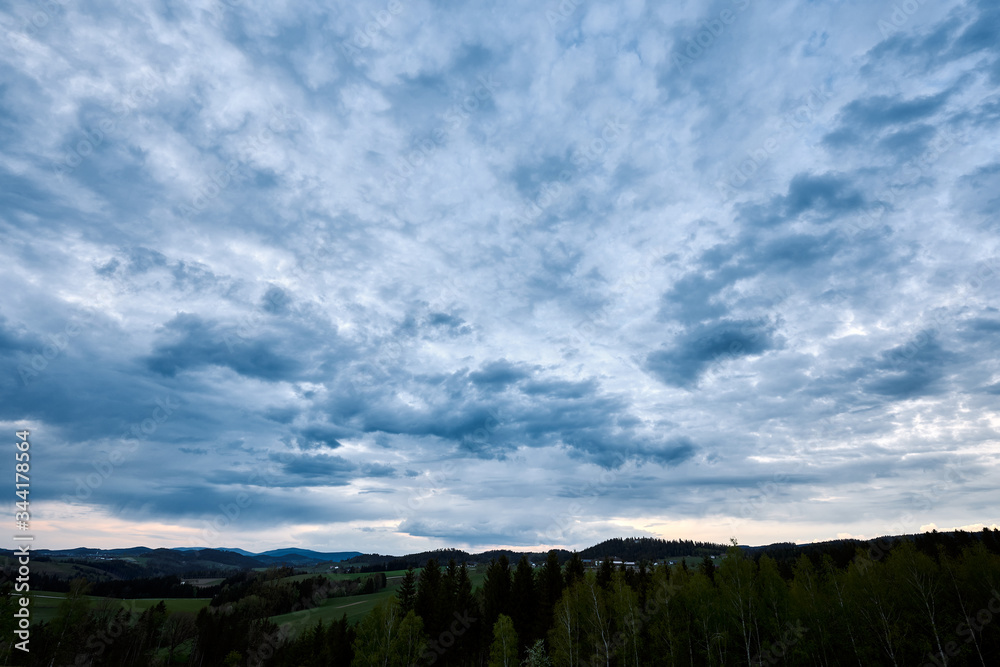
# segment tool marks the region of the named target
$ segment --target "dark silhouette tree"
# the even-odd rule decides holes
[[[563,587],[563,578],[558,556],[555,550],[549,550],[546,561],[542,569],[538,582],[539,602],[539,624],[538,635],[542,637],[546,636],[553,623],[553,610],[562,593]]]
[[[528,647],[537,639],[536,613],[537,601],[534,573],[532,565],[526,556],[522,556],[514,573],[512,585],[511,616],[515,631],[520,642],[519,653],[524,653]]]
[[[612,562],[609,557],[605,557],[602,561],[597,574],[597,582],[600,587],[608,591],[614,571]]]
[[[716,568],[714,560],[710,556],[706,555],[699,566],[699,572],[708,577],[714,584],[715,580],[715,574]]]
[[[511,588],[512,584],[509,563],[506,555],[502,555],[499,560],[493,560],[488,567],[482,588],[483,612],[483,622],[486,628],[492,628],[501,614],[510,614]]]
[[[402,581],[396,595],[399,601],[401,609],[404,614],[414,608],[416,597],[416,575],[414,569],[411,567],[404,573]]]
[[[571,558],[566,565],[565,572],[565,588],[571,587],[574,582],[582,580],[585,572],[585,568],[578,552],[573,552]]]
[[[433,557],[427,561],[422,570],[419,578],[415,600],[414,611],[423,620],[424,626],[430,636],[435,637],[444,630],[445,616],[442,576],[438,563]]]

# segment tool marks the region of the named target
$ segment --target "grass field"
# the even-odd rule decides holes
[[[301,574],[283,578],[277,581],[288,582],[300,581],[318,576],[323,576],[332,581],[338,581],[360,579],[362,582],[374,573],[348,574],[342,573],[318,572]],[[401,578],[406,570],[398,570],[396,571],[389,571],[385,573],[387,578],[391,582],[395,578]]]
[[[190,579],[185,579],[186,583],[198,588],[213,586],[221,583],[225,580],[222,578],[194,578]]]
[[[65,593],[58,593],[41,591],[37,591],[30,594],[31,599],[30,608],[33,622],[50,621],[56,617],[58,607],[62,602],[66,595]]]
[[[162,600],[165,604],[168,613],[179,612],[186,612],[197,613],[202,608],[208,606],[212,598],[166,598]],[[132,608],[138,611],[143,611],[158,604],[162,599],[133,599],[129,600],[120,600],[125,608]]]
[[[59,605],[65,600],[67,594],[62,592],[36,591],[31,594],[32,599],[31,606],[32,617],[35,622],[50,621],[56,617]],[[162,600],[165,604],[168,614],[180,611],[195,613],[209,604],[211,598],[168,598]],[[150,599],[114,600],[125,608],[131,608],[141,612],[159,603],[162,599],[154,598]],[[90,600],[92,608],[102,601],[108,599],[95,596],[85,596]]]
[[[354,624],[359,621],[378,604],[395,594],[405,571],[391,571],[387,573],[387,588],[373,594],[327,599],[319,607],[271,617],[276,624],[291,623],[292,631],[296,634],[306,628],[314,625],[321,619],[324,624],[339,620],[345,613],[349,623]],[[482,572],[470,571],[469,575],[474,590],[481,586],[486,574]],[[341,578],[352,578],[360,575],[342,575]]]
[[[349,623],[355,624],[380,602],[395,594],[406,570],[386,571],[387,587],[377,593],[366,595],[334,598],[326,600],[317,608],[271,617],[277,623],[292,622],[295,633],[321,619],[325,623],[340,619],[346,612]],[[32,614],[36,621],[51,621],[56,617],[59,606],[66,597],[67,593],[42,591],[35,591],[32,595]],[[168,613],[181,612],[195,613],[209,604],[211,598],[163,598]],[[159,603],[161,598],[145,598],[141,599],[117,600],[123,607],[143,611]],[[363,580],[371,574],[321,573],[328,579],[337,581],[361,578]],[[482,572],[470,571],[470,577],[474,589],[481,586],[484,576]],[[317,576],[317,574],[304,574],[285,578],[278,581],[294,582]],[[93,607],[106,598],[87,595]],[[197,580],[200,585],[220,583],[221,579]]]
[[[327,599],[319,606],[315,608],[272,617],[271,620],[280,625],[287,622],[292,624],[292,631],[296,634],[305,628],[316,624],[317,620],[322,620],[325,624],[340,619],[346,612],[348,623],[356,623],[379,603],[394,594],[395,588],[390,586],[374,594]]]
[[[387,588],[373,594],[326,599],[317,607],[272,617],[270,619],[279,625],[288,622],[296,634],[305,628],[315,625],[320,619],[324,624],[338,620],[345,614],[349,623],[356,624],[378,604],[396,593],[405,570],[386,572]],[[32,594],[32,608],[33,618],[38,621],[49,621],[56,617],[59,604],[67,597],[65,593],[37,591]],[[168,613],[179,612],[196,613],[211,602],[209,598],[163,598]],[[158,604],[161,598],[117,600],[122,606],[142,611]],[[369,574],[327,573],[318,573],[333,581],[360,578],[364,580]],[[469,572],[474,591],[482,586],[485,575],[484,568]],[[685,561],[690,568],[697,568],[702,561],[701,557],[676,557],[668,559],[678,563]],[[314,577],[318,574],[303,574],[285,578],[278,581],[292,582]],[[105,598],[90,596],[92,607]],[[219,579],[198,581],[199,584],[218,583]],[[716,558],[716,563],[720,565],[722,558]]]
[[[81,564],[41,560],[41,561],[32,560],[31,569],[33,575],[49,575],[67,580],[78,577],[82,577],[92,581],[101,581],[113,578],[108,573],[96,568]],[[18,564],[15,558],[7,556],[0,556],[0,567],[17,569]]]

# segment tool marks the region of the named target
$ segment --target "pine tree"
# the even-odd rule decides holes
[[[509,562],[506,556],[502,555],[499,560],[490,561],[483,584],[483,620],[486,628],[493,627],[500,615],[510,613],[511,577]]]
[[[714,561],[710,556],[705,555],[699,567],[699,571],[710,579],[714,584],[715,580],[715,575],[716,567]]]
[[[445,616],[451,616],[451,611],[455,611],[455,603],[457,596],[458,576],[458,568],[455,559],[450,559],[442,578],[442,596],[445,609]]]
[[[442,590],[442,575],[436,559],[429,559],[424,566],[418,581],[414,610],[423,620],[425,628],[431,637],[435,637],[442,632],[445,618],[442,606],[443,597]]]
[[[539,601],[539,628],[538,635],[544,638],[552,626],[554,606],[561,596],[563,588],[563,581],[561,569],[556,550],[550,550],[538,581]]]
[[[569,561],[566,566],[565,575],[565,587],[568,588],[575,582],[584,579],[585,570],[584,565],[578,553],[574,551]]]
[[[597,582],[599,586],[605,590],[608,590],[614,572],[612,563],[610,557],[604,557],[601,563],[601,565],[597,574]]]
[[[399,601],[401,609],[405,613],[413,609],[415,604],[416,596],[416,577],[414,569],[411,567],[404,573],[402,581],[396,595]]]
[[[463,562],[459,569],[456,588],[455,609],[461,613],[470,610],[474,602],[472,591],[472,585],[466,564]]]
[[[474,654],[478,645],[483,624],[479,619],[481,615],[477,601],[472,591],[472,585],[468,570],[464,561],[458,570],[456,586],[454,609],[460,619],[471,618],[471,626],[456,637],[455,646],[450,650],[456,659],[456,664],[465,665],[470,655]],[[454,615],[450,615],[449,620],[455,618]]]
[[[514,574],[512,588],[511,614],[515,631],[520,640],[519,650],[525,650],[536,638],[536,597],[534,575],[533,569],[527,557],[522,555]]]

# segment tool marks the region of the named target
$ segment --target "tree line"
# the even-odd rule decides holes
[[[32,664],[119,665],[187,664],[200,666],[320,667],[330,665],[529,667],[776,665],[933,665],[940,667],[995,664],[1000,652],[1000,543],[996,530],[979,534],[925,535],[915,539],[886,539],[867,543],[848,558],[839,544],[829,552],[780,548],[774,553],[732,545],[722,558],[704,557],[697,566],[641,563],[632,568],[615,568],[606,557],[598,569],[588,569],[578,553],[563,564],[554,550],[538,568],[524,556],[514,565],[504,555],[488,564],[482,584],[474,591],[467,565],[430,560],[419,570],[409,568],[395,592],[353,627],[346,619],[312,625],[296,635],[268,619],[282,610],[320,606],[331,593],[331,583],[322,576],[282,582],[279,573],[249,573],[229,579],[210,606],[198,614],[168,613],[163,606],[133,611],[102,603],[91,609],[78,582],[52,622],[35,626]],[[11,615],[0,609],[0,623]]]
[[[535,568],[523,557],[514,568],[504,557],[491,563],[482,587],[470,597],[460,568],[428,562],[418,576],[411,571],[395,596],[360,621],[353,636],[341,632],[338,647],[341,656],[351,655],[351,665],[470,665],[494,667],[612,667],[724,665],[857,666],[881,665],[990,666],[1000,657],[1000,557],[991,538],[968,540],[963,547],[932,536],[921,540],[899,539],[872,543],[840,567],[829,553],[801,554],[790,563],[732,545],[719,563],[706,556],[697,568],[684,565],[614,569],[606,559],[598,570],[585,570],[577,554],[561,568],[554,553],[542,568]],[[310,658],[303,647],[331,640],[320,625],[287,644],[288,652],[277,653],[267,665],[316,667],[332,663]]]
[[[32,628],[31,654],[24,656],[30,665],[72,665],[79,667],[188,664],[192,665],[257,664],[263,664],[289,637],[268,618],[320,605],[326,599],[375,593],[385,588],[387,581],[384,573],[336,581],[320,575],[288,581],[294,570],[283,566],[262,572],[244,571],[225,579],[221,584],[203,590],[214,594],[208,606],[195,613],[180,611],[169,613],[163,601],[148,608],[110,596],[94,602],[89,596],[99,587],[103,592],[177,592],[173,585],[180,582],[173,577],[159,577],[128,582],[89,582],[79,577],[70,583],[68,593],[53,621],[35,623]],[[13,613],[17,599],[8,584],[0,587],[0,628],[3,638],[0,648],[0,664],[8,664],[12,655]]]

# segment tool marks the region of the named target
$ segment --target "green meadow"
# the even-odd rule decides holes
[[[378,604],[393,595],[401,582],[404,570],[387,572],[387,585],[385,589],[373,594],[345,597],[332,598],[325,600],[317,607],[271,617],[272,621],[279,625],[290,622],[294,635],[322,620],[324,624],[339,620],[345,613],[349,624],[354,624],[359,621]],[[486,573],[470,569],[469,576],[474,590],[482,585]],[[347,579],[368,575],[344,575],[330,574],[330,578]],[[316,575],[297,575],[286,579],[300,579]]]
[[[295,634],[321,620],[326,623],[339,620],[345,613],[349,623],[354,624],[360,620],[379,603],[394,595],[404,575],[404,570],[386,572],[387,582],[386,588],[374,594],[332,598],[326,599],[317,607],[271,617],[276,624],[290,623]],[[137,599],[114,599],[125,608],[130,608],[141,612],[163,601],[168,613],[181,612],[195,613],[210,604],[210,598],[141,598]],[[57,615],[59,606],[68,594],[59,592],[37,591],[31,594],[32,600],[31,607],[35,622],[52,621]],[[370,574],[321,573],[325,578],[336,581],[360,578],[364,580]],[[470,570],[469,576],[474,588],[481,587],[485,574],[481,571]],[[317,576],[316,574],[300,574],[278,580],[284,582],[294,582]],[[87,596],[91,601],[92,608],[109,597]],[[216,583],[222,580],[212,580]]]

